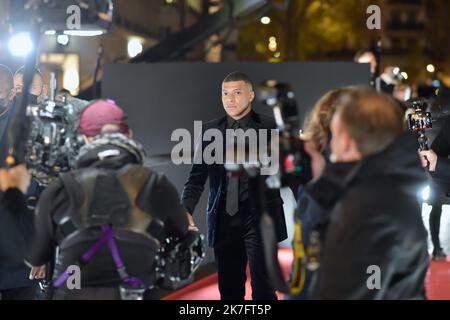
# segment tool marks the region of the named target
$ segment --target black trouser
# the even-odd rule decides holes
[[[442,210],[442,205],[440,202],[436,201],[437,202],[432,204],[432,209],[429,216],[429,225],[432,243],[434,248],[434,251],[437,251],[441,249],[440,241],[439,238],[440,226],[440,222]]]
[[[19,288],[15,288],[3,290],[0,290],[0,300],[34,300],[35,298],[36,288],[33,284],[33,286]]]
[[[448,199],[447,192],[444,191],[448,188],[443,189],[441,185],[437,183],[430,183],[431,191],[430,196],[429,203],[432,207],[429,217],[429,229],[433,246],[433,251],[435,252],[441,250],[441,246],[439,238],[440,228],[440,224],[442,209],[442,205],[448,203]]]
[[[253,300],[273,300],[277,299],[274,289],[269,280],[267,273],[259,227],[256,222],[255,213],[250,211],[250,206],[247,202],[240,204],[238,213],[233,216],[228,215],[224,210],[219,210],[219,214],[216,226],[216,243],[214,249],[215,257],[218,270],[219,289],[222,300],[243,300],[245,296],[246,266],[249,261],[251,279],[252,295]]]

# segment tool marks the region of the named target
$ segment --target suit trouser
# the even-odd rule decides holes
[[[448,197],[445,191],[438,185],[431,184],[431,192],[430,196],[429,203],[432,207],[429,217],[429,229],[433,246],[433,251],[437,251],[441,249],[441,245],[439,237],[440,230],[440,226],[442,210],[442,205],[448,203]]]
[[[440,224],[442,209],[442,204],[440,203],[434,203],[436,204],[432,204],[432,209],[430,213],[429,220],[429,224],[431,237],[433,246],[433,250],[438,251],[441,247],[439,236],[440,228]]]
[[[245,296],[246,268],[249,262],[251,280],[252,296],[253,300],[273,300],[277,299],[275,291],[268,278],[259,228],[254,212],[251,212],[249,202],[239,204],[240,211],[233,216],[228,215],[223,209],[218,211],[218,218],[216,226],[216,243],[214,247],[215,258],[218,270],[219,286],[220,295],[222,300],[243,300]]]

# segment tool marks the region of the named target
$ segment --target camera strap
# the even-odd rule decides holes
[[[107,245],[115,264],[118,273],[123,283],[132,288],[145,288],[144,283],[139,278],[133,277],[129,275],[119,253],[114,237],[114,232],[112,228],[108,225],[102,225],[102,235],[100,239],[96,242],[80,257],[79,262],[80,267],[86,265],[105,244]],[[70,275],[67,269],[54,281],[54,287],[59,288],[62,284],[66,282]]]
[[[302,241],[302,226],[301,221],[297,216],[295,219],[293,252],[294,254],[293,265],[291,279],[289,286],[290,293],[295,294],[299,294],[302,290],[304,286],[306,273],[305,254],[305,250],[304,245]]]
[[[268,214],[266,213],[261,216],[261,230],[264,235],[262,239],[266,260],[267,270],[270,278],[273,282],[276,289],[284,293],[299,294],[302,290],[304,286],[306,273],[306,266],[304,245],[302,241],[301,227],[301,223],[300,219],[296,219],[294,239],[294,257],[292,273],[290,282],[287,283],[284,278],[280,264],[278,260],[278,248],[273,218]]]

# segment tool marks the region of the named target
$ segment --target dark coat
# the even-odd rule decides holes
[[[117,195],[101,191],[106,189],[97,189],[97,182],[91,194],[78,183],[76,179],[85,173],[98,174],[95,168],[115,172],[125,168],[130,164],[141,164],[135,159],[135,154],[115,144],[102,144],[98,147],[91,143],[92,148],[78,158],[78,169],[65,174],[54,180],[42,194],[37,205],[35,223],[35,232],[32,248],[27,260],[32,266],[39,266],[53,260],[56,247],[67,241],[78,230],[71,217],[78,214],[80,207],[80,198],[83,205],[87,194],[100,202],[106,199],[110,204],[117,200]],[[134,208],[161,220],[164,224],[165,235],[173,237],[183,237],[187,232],[187,220],[185,211],[180,203],[178,194],[174,186],[164,175],[151,172],[142,185],[140,189],[136,190],[136,199],[130,199]],[[100,251],[83,269],[82,286],[113,285],[120,283],[120,279],[115,265],[109,251],[105,249]],[[134,241],[125,241],[120,254],[130,273],[141,278],[145,283],[152,281],[153,270],[146,267],[151,253],[147,246],[143,253],[142,238]],[[118,150],[118,154],[100,159],[98,154],[106,150]],[[150,221],[137,219],[133,230],[144,226]],[[66,267],[58,264],[55,268],[55,275],[59,274]],[[73,177],[73,189],[68,189],[66,183],[69,179]],[[156,237],[150,226],[145,231]],[[82,248],[81,252],[73,262],[87,250]],[[93,210],[92,201],[88,210]],[[128,239],[134,239],[131,234]]]
[[[220,201],[226,194],[226,171],[223,164],[214,164],[208,165],[202,162],[201,164],[193,164],[190,174],[184,188],[182,195],[182,202],[188,212],[193,214],[196,206],[204,189],[205,183],[208,177],[210,189],[207,208],[208,244],[211,248],[215,243],[215,238],[216,224]],[[266,195],[268,209],[271,210],[277,230],[278,240],[281,241],[287,238],[287,232],[281,196],[279,190],[270,190]],[[248,127],[255,129],[276,129],[275,122],[269,117],[252,112],[252,116],[249,122]],[[218,129],[223,133],[225,133],[227,122],[227,117],[226,116],[206,123],[203,127],[203,132],[209,129],[214,128]],[[249,184],[249,194],[251,199],[255,191],[251,184]],[[211,142],[202,141],[203,150]]]
[[[33,282],[29,280],[28,276],[31,269],[25,265],[24,261],[30,245],[33,232],[33,212],[26,207],[25,202],[25,196],[17,189],[10,189],[0,195],[0,290],[25,287],[33,285]]]
[[[450,154],[450,116],[444,117],[446,118],[441,118],[440,121],[442,126],[437,135],[430,147],[438,156],[438,160],[436,166],[436,171],[431,174],[434,183],[438,186],[440,191],[446,194],[450,192],[450,162],[449,158]]]
[[[381,152],[368,157],[357,163],[330,165],[322,178],[308,188],[299,201],[303,201],[305,210],[314,210],[318,221],[327,221],[324,236],[319,268],[313,292],[313,298],[328,299],[417,299],[424,298],[424,281],[429,262],[427,250],[427,233],[422,222],[421,209],[418,193],[426,182],[425,173],[420,164],[417,154],[417,142],[414,136],[405,134]],[[369,266],[378,266],[381,271],[381,288],[369,290],[367,283],[372,273]]]
[[[17,189],[10,189],[5,193],[0,195],[0,289],[8,289],[25,287],[33,285],[33,282],[28,279],[30,268],[25,265],[24,261],[30,243],[33,230],[33,211],[27,209],[25,203],[26,197]],[[0,168],[5,167],[5,160],[8,153],[8,126],[14,114],[14,104],[11,104],[8,111],[0,117]]]

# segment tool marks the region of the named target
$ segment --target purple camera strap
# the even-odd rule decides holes
[[[94,256],[103,245],[107,244],[115,264],[118,272],[123,282],[132,287],[138,287],[144,284],[140,279],[134,277],[130,277],[127,273],[124,265],[119,253],[114,237],[114,232],[109,225],[102,225],[102,235],[100,239],[95,243],[83,254],[79,260],[80,264],[83,265],[87,264]],[[59,288],[70,276],[67,270],[60,275],[54,283],[54,288]]]

